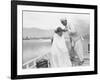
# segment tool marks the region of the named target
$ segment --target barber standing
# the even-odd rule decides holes
[[[67,23],[67,19],[62,19],[60,20],[63,25],[65,28],[66,32],[65,33],[65,37],[67,41],[67,46],[68,44],[67,48],[68,46],[69,50],[70,51],[72,47],[73,47],[76,53],[80,60],[79,65],[83,64],[84,60],[83,51],[82,39],[80,33],[79,35],[75,28],[75,26],[72,26],[74,25],[70,23],[70,24]]]

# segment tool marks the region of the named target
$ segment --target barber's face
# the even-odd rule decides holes
[[[62,20],[61,22],[65,27],[67,24],[67,20]]]
[[[61,31],[57,33],[59,36],[62,36],[63,32]]]

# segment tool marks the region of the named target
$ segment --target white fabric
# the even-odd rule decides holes
[[[64,36],[61,37],[59,36],[55,33],[53,39],[53,43],[51,49],[51,64],[52,62],[51,66],[54,67],[65,67],[72,66],[70,59],[69,53],[67,48],[65,42]]]
[[[82,41],[81,40],[82,40],[82,37],[80,36],[80,34],[78,34],[77,30],[75,29],[75,26],[72,23],[71,24],[69,24],[67,26],[68,27],[68,32],[64,33],[67,34],[67,35],[64,35],[68,37],[69,36],[69,38],[71,37],[72,38],[72,45],[74,47],[74,49],[76,51],[76,53],[78,56],[79,57],[80,61],[83,61],[84,58],[84,55],[83,55],[84,53],[83,53],[83,45],[82,45]],[[75,42],[74,44],[73,42]],[[68,35],[68,34],[70,34]],[[74,53],[73,54],[74,54]]]
[[[75,44],[74,48],[81,62],[82,60],[83,62],[84,57],[83,53],[84,55],[82,43],[81,39],[80,39],[76,41]]]
[[[74,25],[72,23],[68,23],[67,28],[68,26],[68,31],[71,33],[76,33],[77,32]]]

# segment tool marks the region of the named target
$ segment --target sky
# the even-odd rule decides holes
[[[60,23],[60,19],[63,18],[65,18],[66,16],[68,23],[72,23],[73,25],[77,24],[77,25],[83,22],[85,26],[83,27],[86,27],[87,30],[87,27],[90,27],[86,25],[89,25],[90,21],[90,17],[89,14],[84,14],[70,13],[61,13],[47,12],[37,12],[29,11],[31,12],[27,11],[23,11],[23,28],[33,28],[48,29],[57,29],[55,28],[60,27],[64,28],[64,26]],[[82,29],[84,28],[80,26],[81,31]]]

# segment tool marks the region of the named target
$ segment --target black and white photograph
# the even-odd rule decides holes
[[[15,24],[16,22],[16,25],[13,23],[14,27],[15,25],[17,30],[17,36],[16,40],[17,44],[17,48],[15,49],[17,52],[15,57],[12,53],[15,58],[12,59],[17,63],[13,63],[16,64],[11,66],[18,68],[14,71],[18,73],[17,74],[13,72],[15,74],[20,76],[21,74],[24,78],[29,77],[38,77],[39,74],[41,77],[45,77],[58,74],[58,76],[65,75],[75,75],[76,72],[77,76],[79,74],[90,74],[94,73],[95,75],[97,68],[96,69],[97,64],[96,61],[97,54],[96,49],[97,45],[96,40],[96,36],[97,36],[95,32],[97,28],[96,21],[97,18],[96,13],[96,6],[82,5],[67,4],[53,3],[48,3],[28,2],[29,3],[21,1],[23,2],[19,3],[21,2],[15,3],[17,4],[17,8],[12,8],[16,13],[16,14],[13,12],[15,18],[17,18]],[[16,38],[12,39],[15,40],[15,39]],[[28,75],[26,76],[23,75]]]
[[[82,13],[84,14],[70,12],[70,13],[49,12],[23,11],[23,24],[22,29],[23,27],[22,44],[22,52],[23,69],[25,69],[32,68],[30,69],[39,68],[60,68],[65,67],[65,68],[69,67],[82,66],[89,66],[90,64],[90,26],[90,16],[87,12],[87,14]]]

